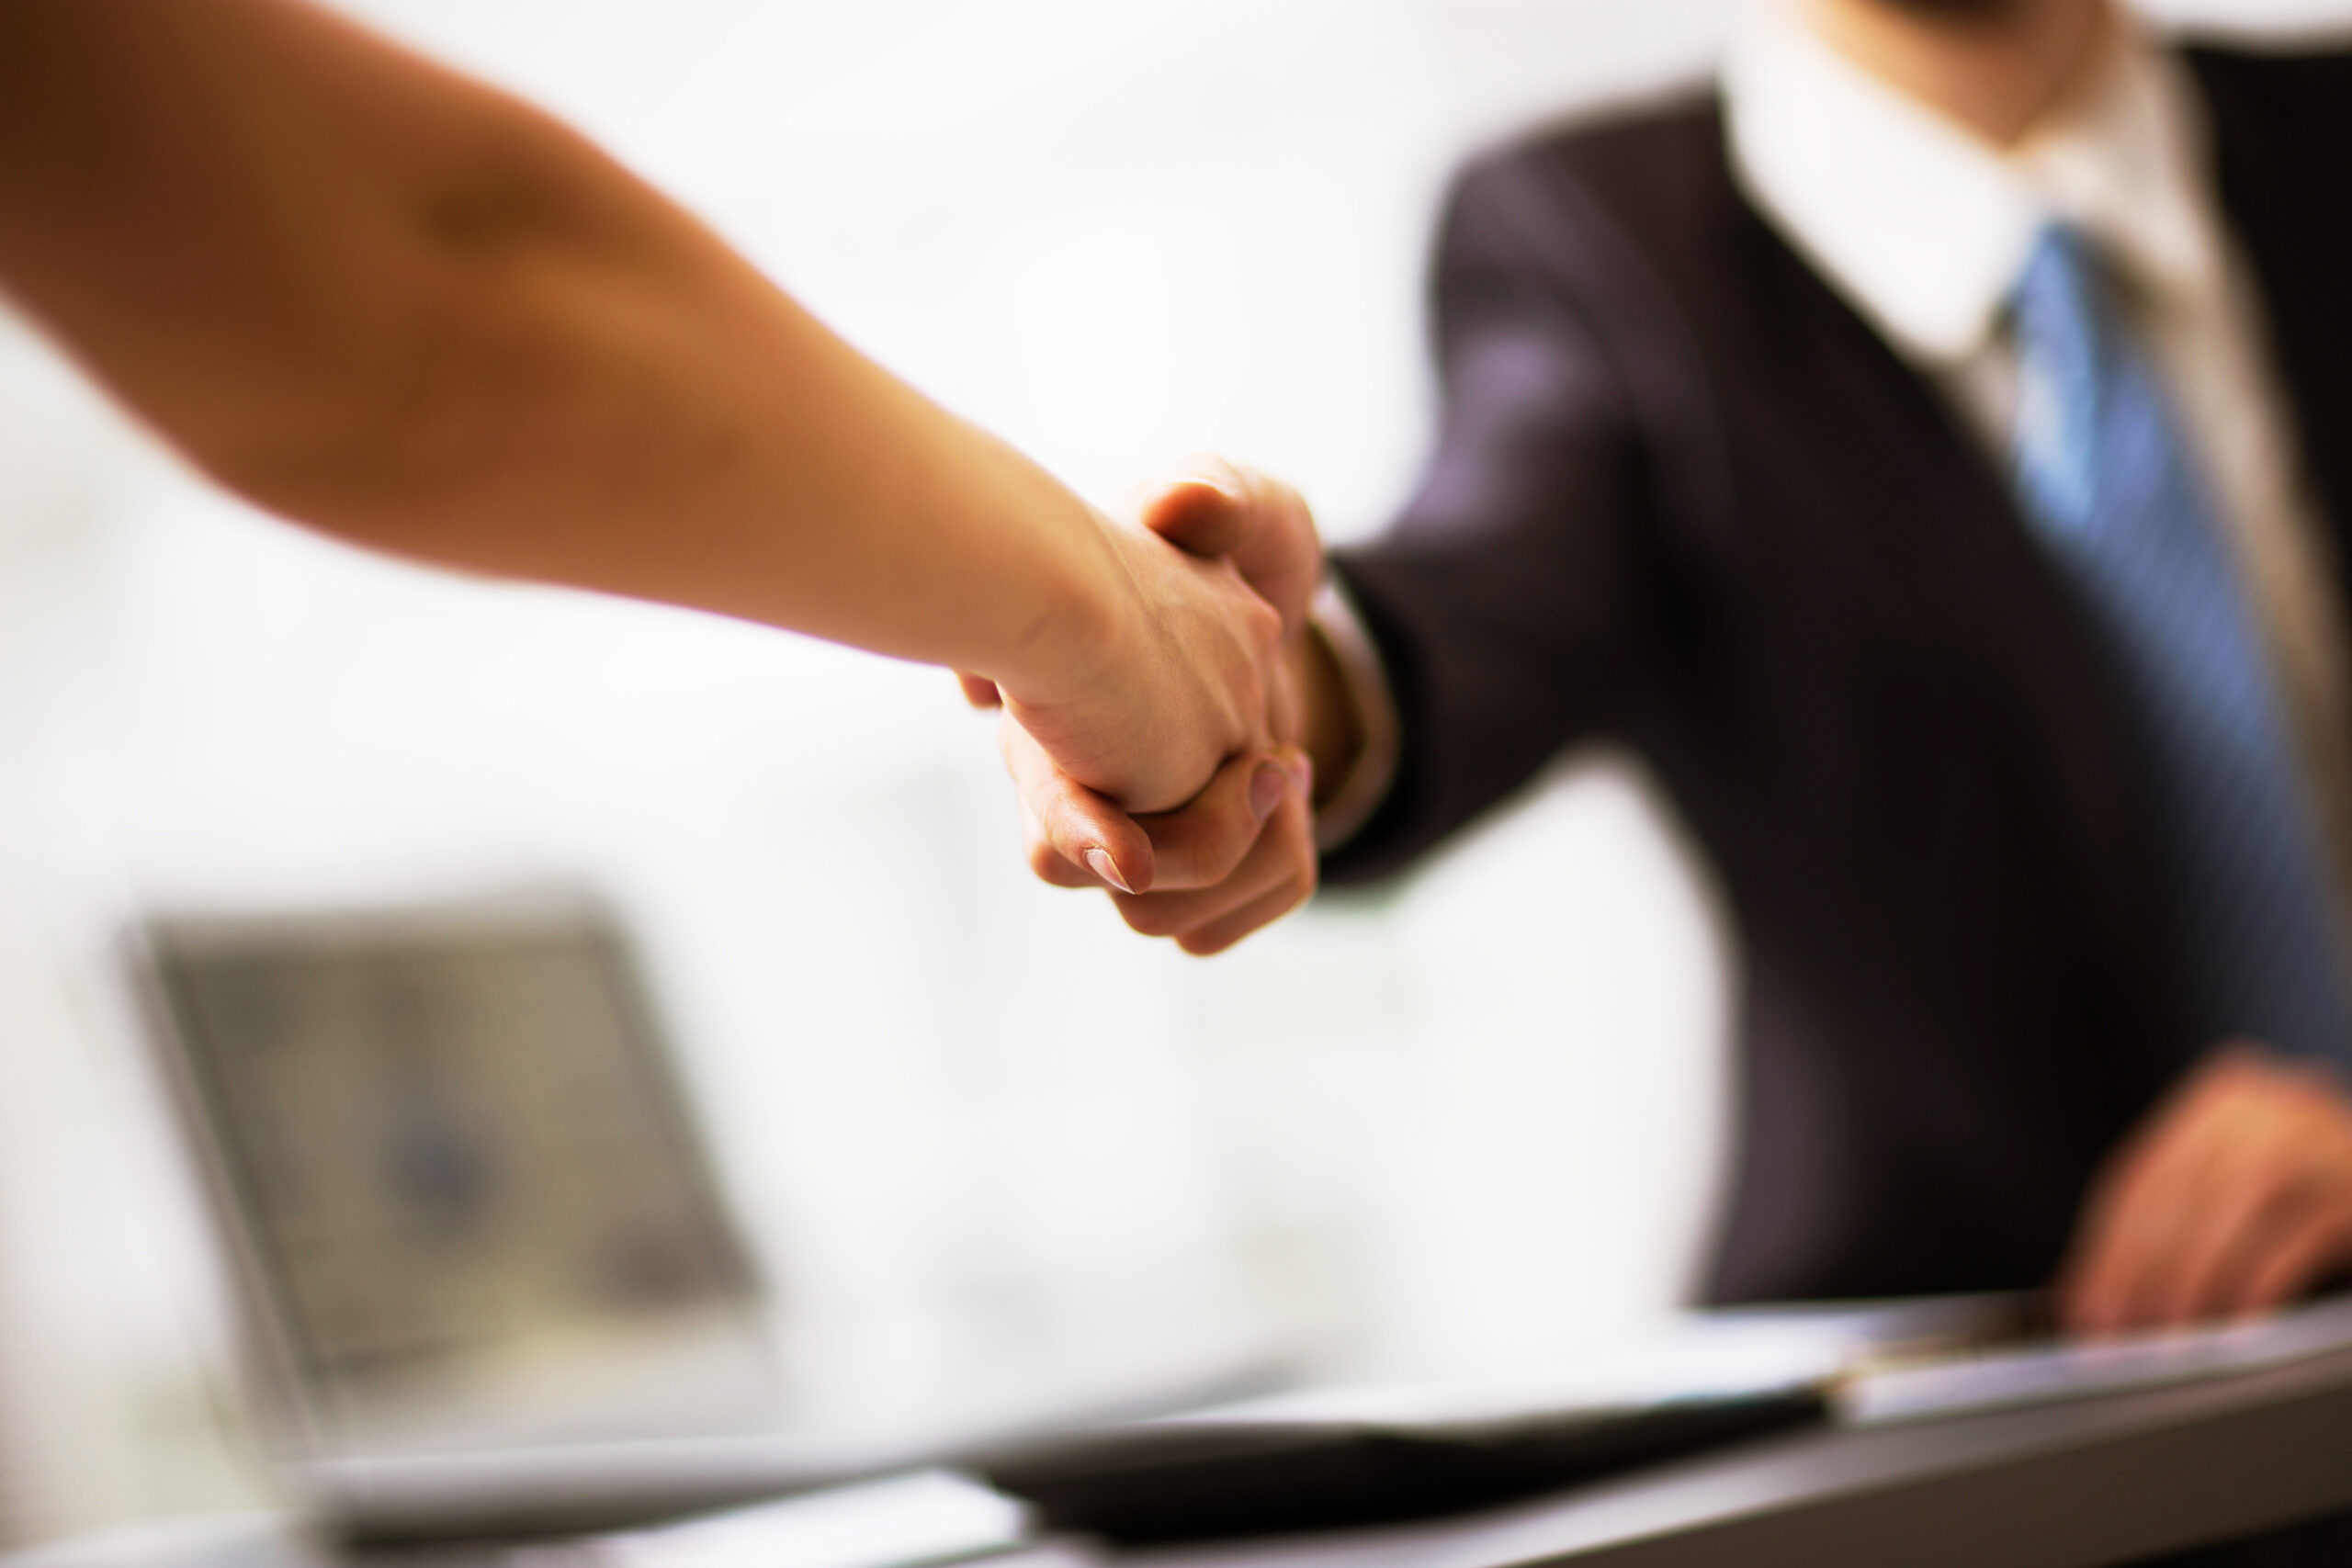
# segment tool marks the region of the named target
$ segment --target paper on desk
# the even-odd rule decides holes
[[[993,1565],[1029,1567],[1030,1551],[1004,1555],[1028,1540],[1026,1511],[1020,1503],[969,1479],[932,1471],[815,1493],[677,1525],[597,1538],[585,1545],[594,1568],[896,1568],[985,1557]],[[1051,1553],[1060,1549],[1048,1545],[1030,1549]]]
[[[1847,1318],[1793,1314],[1740,1319],[1696,1316],[1670,1331],[1585,1358],[1508,1379],[1361,1384],[1316,1387],[1163,1416],[1141,1425],[1343,1426],[1408,1431],[1503,1425],[1551,1416],[1646,1407],[1668,1401],[1734,1399],[1824,1382],[1849,1365],[1859,1343]]]
[[[2316,1303],[2254,1323],[2134,1337],[2096,1343],[2047,1345],[1876,1367],[1865,1364],[1846,1381],[1838,1396],[1838,1414],[1849,1423],[1870,1424],[2038,1403],[2183,1382],[2279,1365],[2352,1347],[2352,1296]]]

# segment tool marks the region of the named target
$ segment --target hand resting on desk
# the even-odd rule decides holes
[[[2062,1321],[2075,1332],[2105,1334],[2262,1314],[2288,1303],[2352,1266],[2352,1098],[2340,1074],[2324,1064],[2293,1061],[2254,1044],[2237,1042],[2214,1050],[2110,1160],[2084,1211],[2059,1292]]]

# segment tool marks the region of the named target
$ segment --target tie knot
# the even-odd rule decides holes
[[[2109,310],[2112,292],[2108,268],[2098,246],[2072,226],[2052,222],[2041,229],[2009,297],[2011,316],[2021,353],[2037,355],[2058,354],[2094,366],[2114,335]]]
[[[2039,233],[2010,297],[2010,318],[2018,365],[2017,456],[2030,498],[2053,520],[2080,523],[2092,506],[2098,428],[2103,415],[2107,389],[2115,378],[2123,341],[2110,315],[2107,271],[2093,243],[2069,226],[2052,222]]]

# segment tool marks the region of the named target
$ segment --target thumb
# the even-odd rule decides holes
[[[1145,492],[1139,520],[1153,533],[1193,555],[1210,558],[1227,556],[1249,543],[1251,531],[1249,496],[1238,476],[1216,463],[1214,471],[1204,463],[1197,472],[1188,470],[1165,479]]]
[[[1214,457],[1191,459],[1146,493],[1138,513],[1144,527],[1193,554],[1229,558],[1247,582],[1281,614],[1286,636],[1302,627],[1324,570],[1323,549],[1306,501],[1289,486]]]

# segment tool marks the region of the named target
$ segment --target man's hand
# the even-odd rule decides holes
[[[1227,562],[1269,604],[1280,620],[1283,672],[1274,682],[1268,709],[1273,748],[1240,748],[1196,797],[1180,810],[1135,816],[1075,779],[1023,714],[1003,729],[1004,756],[1021,793],[1032,867],[1042,879],[1065,887],[1109,887],[1129,926],[1146,934],[1171,937],[1187,952],[1204,955],[1221,951],[1305,902],[1316,886],[1311,764],[1301,747],[1295,674],[1308,645],[1307,609],[1322,573],[1322,552],[1305,503],[1288,488],[1218,462],[1194,463],[1146,495],[1138,513],[1147,529],[1196,555]],[[981,702],[991,694],[967,679],[967,692]]]
[[[2323,1064],[2292,1061],[2253,1044],[2233,1044],[2211,1054],[2109,1163],[2087,1203],[2058,1293],[2064,1322],[2076,1332],[2103,1334],[2256,1314],[2286,1303],[2352,1263],[2352,1100],[2340,1076]]]

